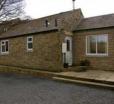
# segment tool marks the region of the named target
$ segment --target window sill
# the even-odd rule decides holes
[[[27,50],[27,52],[33,52],[33,50]]]
[[[10,53],[8,52],[2,52],[1,55],[8,55]]]
[[[91,57],[108,57],[108,54],[86,54],[86,56]]]

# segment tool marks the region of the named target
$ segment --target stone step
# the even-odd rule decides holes
[[[78,84],[90,86],[100,87],[104,88],[108,88],[112,90],[114,90],[114,85],[105,84],[101,83],[94,82],[86,81],[79,80],[66,78],[57,77],[53,77],[53,80],[64,82],[76,84]]]
[[[58,74],[57,76],[56,74],[56,77],[65,78],[75,80],[87,81],[92,82],[105,84],[112,85],[114,85],[114,81],[109,81],[97,79],[84,77],[80,77],[67,75]]]

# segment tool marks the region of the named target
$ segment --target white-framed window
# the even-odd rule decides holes
[[[100,56],[104,55],[106,56],[107,54],[108,56],[108,35],[106,34],[102,35],[92,35],[86,36],[86,55],[102,55]]]
[[[32,51],[33,49],[33,36],[28,36],[27,39],[27,51]]]
[[[1,54],[8,54],[9,52],[9,41],[7,40],[1,40]]]

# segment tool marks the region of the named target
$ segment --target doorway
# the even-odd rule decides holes
[[[63,64],[68,64],[68,66],[72,66],[72,37],[66,37],[62,46],[63,54]]]

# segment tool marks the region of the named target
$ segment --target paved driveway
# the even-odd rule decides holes
[[[12,75],[0,74],[0,104],[114,104],[114,91],[103,89],[94,88],[90,87],[76,85],[70,84],[61,83],[50,80],[25,76],[27,77],[21,76]]]

